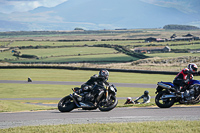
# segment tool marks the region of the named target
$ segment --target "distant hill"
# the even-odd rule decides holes
[[[196,30],[200,29],[199,27],[187,25],[166,25],[162,28],[164,29],[171,30]]]
[[[40,7],[28,12],[20,13],[13,13],[9,15],[12,17],[18,16],[22,18],[17,18],[17,22],[10,21],[14,24],[9,28],[10,24],[4,26],[0,25],[0,31],[17,30],[72,30],[77,27],[79,27],[88,30],[109,29],[128,28],[126,29],[141,28],[160,28],[165,25],[172,24],[177,24],[184,25],[189,24],[195,22],[200,19],[200,12],[183,12],[177,9],[177,8],[162,6],[144,2],[139,0],[69,0],[65,2],[52,8]]]

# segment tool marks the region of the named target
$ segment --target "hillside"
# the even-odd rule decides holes
[[[0,31],[17,30],[72,30],[77,27],[83,28],[87,30],[112,29],[121,28],[126,28],[130,29],[137,28],[159,28],[165,25],[170,24],[190,24],[196,22],[200,17],[199,12],[195,11],[188,12],[183,12],[176,7],[169,6],[165,6],[148,3],[138,0],[101,0],[93,1],[95,0],[69,0],[59,5],[50,8],[44,7],[39,7],[31,11],[25,12],[17,12],[9,14],[0,14],[5,21],[6,17],[9,24],[0,25]],[[196,4],[190,2],[190,4],[194,6]],[[9,26],[10,24],[12,21],[12,26]]]

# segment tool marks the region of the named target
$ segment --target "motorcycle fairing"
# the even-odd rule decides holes
[[[200,81],[198,80],[190,80],[189,84],[191,85],[195,84],[199,84],[200,86]]]
[[[169,85],[173,87],[174,87],[174,84],[170,82],[162,82],[161,80],[161,83]]]

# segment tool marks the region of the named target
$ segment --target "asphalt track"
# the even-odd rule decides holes
[[[16,80],[0,80],[0,83],[8,83],[23,84],[45,84],[60,85],[77,85],[79,86],[85,82],[81,82],[65,81],[35,81],[31,82]],[[117,87],[131,87],[146,88],[154,88],[157,86],[154,84],[144,84],[128,83],[111,83],[113,84]]]
[[[26,126],[47,125],[70,124],[94,123],[99,123],[122,122],[132,122],[151,121],[155,121],[178,120],[200,120],[200,106],[174,106],[174,107],[163,109],[157,107],[153,107],[127,108],[116,108],[108,112],[102,112],[98,110],[85,111],[87,110],[76,109],[70,112],[66,113],[61,113],[57,110],[40,111],[18,112],[14,112],[0,113],[0,128],[6,128],[22,126]],[[16,83],[23,84],[21,83],[28,84],[51,84],[74,85],[79,85],[83,82],[67,82],[45,81],[35,81],[31,82],[23,81],[14,81],[0,80],[0,83]],[[132,84],[112,83],[119,87],[130,87],[151,88],[155,88],[157,85],[147,84]]]
[[[8,113],[0,113],[0,128],[6,128],[22,126],[28,126],[47,125],[70,124],[94,123],[98,123],[127,122],[132,122],[155,121],[178,120],[200,120],[200,106],[186,106],[188,107],[182,106],[184,107],[170,107],[172,108],[163,109],[156,107],[152,107],[130,108],[116,108],[108,112],[102,112],[98,110],[93,110],[89,111],[77,109],[67,113],[61,113],[57,110],[41,111],[22,112]]]

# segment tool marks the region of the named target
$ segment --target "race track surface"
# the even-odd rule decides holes
[[[85,82],[81,82],[65,81],[35,81],[31,82],[16,80],[0,80],[0,83],[8,83],[23,84],[47,84],[62,85],[79,85],[79,86]],[[117,87],[131,87],[146,88],[156,88],[157,85],[155,84],[144,84],[128,83],[111,83],[113,84]]]
[[[98,110],[93,110],[89,111],[78,109],[76,109],[70,112],[66,113],[61,113],[57,110],[43,111],[27,112],[5,113],[0,113],[0,128],[7,128],[21,126],[26,126],[47,125],[68,124],[72,124],[93,123],[100,123],[121,122],[131,122],[152,121],[156,121],[177,120],[200,120],[200,116],[199,109],[200,111],[200,106],[190,106],[184,107],[186,106],[182,107],[173,107],[165,109],[163,109],[156,107],[151,107],[129,108],[116,108],[112,110],[109,112],[102,112]]]

